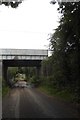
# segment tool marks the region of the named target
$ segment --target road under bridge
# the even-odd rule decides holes
[[[40,69],[41,65],[41,61],[45,59],[47,59],[48,55],[48,50],[44,50],[32,49],[0,49],[0,60],[2,64],[2,68],[3,78],[6,79],[7,79],[7,71],[8,67],[36,67],[37,69],[37,73],[39,74]]]

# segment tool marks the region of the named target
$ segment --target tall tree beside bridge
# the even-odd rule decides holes
[[[64,80],[65,83],[71,87],[73,87],[75,86],[74,92],[75,90],[78,94],[79,96],[80,82],[80,61],[79,63],[80,59],[80,33],[79,35],[80,31],[80,2],[61,2],[60,4],[59,2],[59,6],[58,11],[63,14],[62,15],[59,22],[60,24],[57,29],[56,29],[54,34],[52,34],[50,41],[52,46],[53,52],[53,56],[57,56],[58,62],[61,64],[59,64],[61,67],[62,72],[66,77],[67,79]]]
[[[79,94],[80,88],[80,54],[80,2],[58,2],[59,6],[58,10],[61,14],[62,15],[59,22],[59,26],[55,29],[55,33],[51,34],[50,38],[51,50],[53,51],[52,56],[52,57],[48,59],[48,62],[45,61],[42,65],[43,65],[43,74],[49,73],[47,79],[44,80],[48,80],[49,84],[51,81],[51,85],[56,86],[56,88],[60,90],[63,89],[68,89],[72,92],[73,92],[75,97],[72,99],[75,99],[76,102],[80,102],[80,92]],[[47,71],[51,68],[52,71],[50,75],[49,72],[50,71]],[[50,3],[54,4],[54,1],[53,1]],[[50,62],[52,62],[51,65],[50,64]]]

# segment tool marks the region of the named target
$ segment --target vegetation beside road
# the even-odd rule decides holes
[[[61,90],[61,91],[55,88],[51,88],[53,87],[42,85],[44,86],[39,86],[38,89],[43,92],[47,94],[48,95],[57,97],[69,102],[73,102],[72,103],[74,102],[74,97],[75,97],[73,93],[69,92],[69,90],[65,89],[66,90]]]
[[[15,79],[14,79],[18,68],[16,67],[9,67],[7,73],[7,80],[2,79],[2,96],[4,97],[11,89],[12,85],[16,82]]]
[[[2,97],[3,97],[9,92],[10,88],[4,79],[2,82]]]
[[[42,62],[42,67],[41,72],[42,74],[41,79],[41,83],[47,91],[51,91],[51,93],[56,93],[54,94],[59,95],[67,99],[69,96],[69,100],[70,98],[72,102],[77,102],[75,103],[80,104],[80,15],[79,17],[80,11],[80,2],[69,2],[63,3],[65,2],[60,2],[59,5],[58,10],[60,14],[61,12],[61,16],[59,21],[59,25],[51,35],[50,33],[50,37],[49,39],[50,43],[50,47],[49,48],[52,52],[52,56]],[[55,4],[53,0],[52,0],[51,4]],[[72,95],[69,95],[70,94]]]

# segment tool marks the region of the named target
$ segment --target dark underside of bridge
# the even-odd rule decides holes
[[[2,74],[4,80],[7,80],[7,71],[8,67],[36,67],[37,71],[37,75],[39,76],[40,66],[41,68],[41,61],[43,60],[3,60],[2,63],[2,69],[3,73],[2,71],[3,76]]]
[[[20,67],[18,66],[23,67],[40,67],[41,65],[41,60],[3,60],[2,62],[3,66],[10,67]]]

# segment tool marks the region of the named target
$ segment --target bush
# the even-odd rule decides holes
[[[40,81],[39,80],[36,76],[32,76],[31,78],[30,76],[29,82],[35,85],[35,86],[39,84]]]

